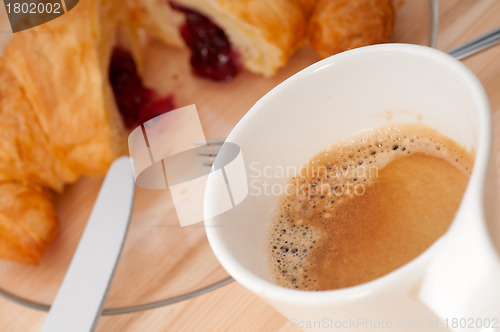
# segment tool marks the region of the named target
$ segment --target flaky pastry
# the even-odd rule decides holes
[[[191,44],[190,37],[182,33],[183,26],[196,25],[198,22],[189,21],[189,15],[198,14],[205,16],[224,32],[237,53],[244,67],[253,72],[267,76],[275,74],[277,70],[286,64],[291,55],[308,41],[312,48],[316,50],[320,57],[324,57],[353,48],[378,43],[388,42],[394,25],[394,8],[392,0],[277,0],[273,1],[259,0],[176,0],[168,1],[147,0],[139,2],[131,1],[139,8],[138,15],[141,25],[151,30],[151,34],[172,45],[179,46],[179,39],[176,33],[180,30],[185,43]],[[180,7],[188,9],[185,20],[179,17],[175,9]],[[203,45],[203,51],[211,50],[212,45]]]
[[[289,58],[303,43],[303,38],[307,27],[306,16],[300,2],[293,0],[244,0],[240,1],[228,0],[179,0],[169,1],[147,0],[135,3],[131,5],[140,8],[138,14],[142,26],[152,29],[154,36],[162,35],[162,31],[168,31],[167,35],[163,35],[160,39],[174,45],[178,45],[178,38],[170,35],[179,33],[184,22],[182,11],[174,9],[184,8],[207,17],[218,27],[222,29],[237,53],[244,68],[253,72],[267,76],[272,75],[287,62]],[[151,17],[156,18],[152,22]]]
[[[107,76],[111,49],[116,42],[116,30],[125,14],[111,9],[112,1],[99,1],[85,0],[74,10],[55,20],[35,28],[17,33],[4,50],[4,57],[0,61],[0,250],[0,256],[35,264],[57,233],[56,216],[49,191],[61,192],[65,183],[74,181],[82,174],[94,175],[103,174],[113,159],[125,151],[125,132],[117,111]]]
[[[388,42],[393,29],[395,15],[392,0],[319,0],[315,6],[309,22],[308,35],[309,42],[312,48],[316,50],[319,56],[323,58],[349,49],[375,44]]]

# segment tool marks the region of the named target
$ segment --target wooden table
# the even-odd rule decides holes
[[[207,138],[225,137],[256,100],[274,86],[294,73],[315,61],[315,55],[309,50],[304,50],[295,55],[287,66],[271,79],[265,79],[245,72],[232,82],[224,85],[201,82],[189,75],[184,53],[170,50],[159,44],[151,44],[151,56],[146,64],[146,76],[149,83],[155,86],[163,93],[175,91],[180,106],[196,102]],[[289,322],[272,308],[238,284],[234,282],[229,285],[196,298],[156,309],[135,313],[101,317],[96,331],[296,331]],[[437,48],[447,50],[500,25],[500,0],[440,0],[440,19],[438,43]],[[58,197],[58,207],[63,223],[62,232],[72,239],[69,245],[62,241],[57,244],[58,250],[74,248],[83,226],[64,226],[64,218],[75,219],[86,220],[101,179],[84,179],[66,189],[65,196]],[[494,118],[496,147],[500,145],[500,45],[463,61],[476,74],[484,85],[490,99]],[[392,41],[426,44],[428,35],[427,0],[396,0],[399,14]],[[0,331],[19,331],[23,332],[38,331],[42,325],[46,316],[45,312],[27,308],[0,297]],[[121,288],[114,283],[132,286],[145,275],[121,272],[129,262],[121,262],[117,270],[118,281],[114,280],[107,306],[119,306],[124,299],[119,297]],[[140,191],[131,231],[136,233],[139,228],[134,223],[148,211],[144,207],[151,195]],[[44,280],[50,280],[50,274],[41,273],[42,281],[22,284],[24,291],[44,293]],[[226,275],[218,266],[205,275],[218,280]],[[161,285],[167,281],[165,276],[146,276]],[[60,267],[68,263],[71,255],[67,254],[61,264],[52,263]],[[129,236],[126,245],[137,247],[134,238]],[[180,288],[185,279],[169,281]],[[205,256],[197,255],[194,264],[201,264]],[[206,247],[206,241],[199,236],[200,246]],[[496,149],[496,155],[500,157],[500,151]],[[13,275],[11,283],[18,277]],[[151,290],[142,290],[145,294]],[[187,78],[178,79],[179,75]]]

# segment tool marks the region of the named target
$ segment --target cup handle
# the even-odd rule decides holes
[[[433,257],[425,273],[419,292],[419,299],[429,307],[443,322],[452,331],[464,330],[471,331],[500,331],[500,258],[490,236],[491,228],[487,227],[499,222],[497,210],[500,205],[497,201],[496,169],[494,161],[490,159],[483,195],[471,195],[475,192],[480,192],[480,183],[477,191],[469,190],[466,196],[454,222],[440,245],[437,255]]]

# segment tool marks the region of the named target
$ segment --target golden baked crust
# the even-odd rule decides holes
[[[133,31],[138,31],[138,33],[144,32],[146,33],[138,38],[153,37],[168,45],[181,48],[185,46],[179,32],[178,26],[182,21],[182,17],[178,16],[176,12],[168,5],[168,1],[148,0],[126,0],[125,2],[129,9],[129,17],[128,24]]]
[[[234,48],[239,54],[243,66],[250,71],[267,76],[273,75],[278,69],[285,65],[289,58],[298,48],[304,44],[304,38],[307,26],[306,16],[300,2],[296,0],[275,0],[271,1],[263,0],[174,0],[176,4],[196,11],[208,17],[225,32]],[[155,20],[156,24],[164,26],[155,28],[149,27],[153,32],[154,36],[158,30],[170,30],[174,24],[176,32],[184,20],[180,13],[173,13],[167,2],[160,2],[152,0],[147,0],[148,5],[142,7],[147,13],[143,13],[141,17],[156,16],[158,12],[167,12],[171,18],[161,21]]]
[[[76,8],[60,18],[35,28],[18,33],[6,47],[3,61],[5,66],[15,77],[26,101],[29,106],[27,112],[32,112],[40,126],[43,133],[52,146],[56,154],[65,158],[58,158],[64,165],[64,173],[60,175],[63,182],[73,181],[80,174],[102,174],[116,155],[119,141],[124,142],[119,131],[121,123],[111,118],[114,111],[114,102],[107,93],[107,70],[110,51],[115,42],[104,38],[107,31],[100,26],[98,6],[107,4],[96,1],[83,1]],[[46,164],[52,164],[51,160],[47,160]]]
[[[307,17],[309,17],[313,10],[315,6],[318,1],[316,0],[297,0],[300,4],[301,5],[303,10]]]
[[[64,167],[63,156],[57,153],[49,138],[43,129],[36,114],[32,110],[32,105],[26,97],[26,93],[16,78],[2,60],[0,66],[0,183],[11,181],[26,183],[35,183],[61,191],[65,179],[71,180],[75,176],[69,169]]]
[[[126,144],[126,135],[108,80],[108,72],[110,53],[117,40],[117,29],[126,19],[127,12],[120,12],[111,0],[83,0],[74,9],[61,17],[35,28],[17,33],[4,50],[4,56],[0,61],[0,257],[31,263],[36,263],[57,233],[57,218],[49,190],[61,191],[65,183],[74,181],[81,175],[95,175],[105,173],[113,159],[125,152]],[[133,39],[129,31],[122,29],[123,38]],[[136,50],[133,43],[130,49]]]
[[[221,22],[221,26],[242,56],[244,64],[249,70],[269,76],[273,74],[281,67],[285,65],[289,58],[303,43],[303,38],[307,26],[305,14],[300,4],[295,1],[285,0],[275,0],[271,1],[261,0],[247,0],[243,1],[223,0],[215,0],[218,9],[231,18],[227,20],[213,16],[216,22]]]
[[[4,60],[0,60],[0,223],[0,257],[19,261],[25,263],[36,263],[57,234],[57,218],[50,194],[42,186],[61,191],[64,181],[75,179],[75,174],[66,166],[64,155],[58,152],[50,141],[50,137],[44,131],[39,120],[26,96],[26,92],[8,67],[4,66]]]
[[[394,23],[394,8],[392,0],[275,0],[271,1],[261,0],[174,0],[173,3],[196,11],[208,17],[224,31],[235,49],[240,55],[243,66],[250,71],[267,76],[271,76],[286,63],[292,54],[308,40],[321,58],[353,48],[378,43],[387,42],[391,35]],[[138,22],[152,35],[171,45],[179,46],[179,28],[183,21],[182,15],[172,10],[167,2],[152,0],[141,2],[133,1]]]
[[[319,56],[323,58],[339,52],[358,47],[374,44],[388,42],[393,30],[395,15],[394,8],[392,0],[319,0],[315,7],[310,19],[308,31],[308,37],[310,45],[316,50]]]
[[[57,216],[53,205],[52,198],[48,191],[39,188],[32,188],[18,183],[13,182],[0,184],[0,257],[19,261],[25,263],[37,263],[44,252],[56,236],[58,227],[56,222]]]

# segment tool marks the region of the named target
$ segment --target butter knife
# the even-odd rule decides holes
[[[63,281],[41,330],[43,332],[89,332],[95,329],[119,258],[128,227],[134,199],[135,185],[130,159],[126,157],[122,157],[113,162],[103,182],[85,229]]]

